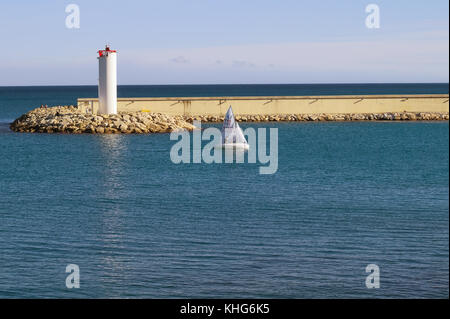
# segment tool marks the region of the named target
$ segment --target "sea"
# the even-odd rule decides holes
[[[16,133],[9,130],[9,123],[22,114],[41,105],[75,105],[77,97],[97,97],[97,86],[38,86],[32,87],[0,87],[0,298],[449,298],[449,122],[338,122],[241,123],[242,128],[278,129],[278,169],[275,174],[261,175],[259,163],[174,163],[169,155],[174,143],[169,134],[134,135],[42,134]],[[118,86],[119,97],[332,95],[448,93],[448,83],[437,84],[200,85]],[[379,288],[368,288],[376,281]]]

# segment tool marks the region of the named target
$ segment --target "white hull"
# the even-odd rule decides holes
[[[217,148],[228,149],[238,149],[249,150],[249,144],[245,143],[224,143],[226,144],[222,144],[216,145]]]

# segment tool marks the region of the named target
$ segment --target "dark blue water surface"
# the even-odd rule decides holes
[[[153,298],[200,297],[345,298],[400,297],[404,298],[423,297],[441,298],[449,296],[449,122],[262,123],[242,124],[243,128],[279,128],[279,168],[275,175],[259,175],[259,164],[172,164],[169,153],[172,145],[168,134],[140,135],[78,135],[13,133],[7,129],[6,120],[40,104],[67,104],[72,96],[95,96],[91,88],[0,88],[0,191],[0,297],[148,297]],[[81,288],[69,290],[65,285],[67,264],[77,264],[80,268]],[[379,265],[381,288],[367,290],[365,266],[372,263]],[[197,88],[202,93],[210,87]],[[190,89],[175,87],[174,91]]]

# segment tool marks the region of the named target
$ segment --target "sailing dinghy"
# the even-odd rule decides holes
[[[225,117],[221,132],[222,134],[222,142],[220,146],[224,148],[242,149],[247,150],[249,149],[249,145],[244,135],[242,130],[239,125],[235,119],[231,106],[230,106],[225,116]]]

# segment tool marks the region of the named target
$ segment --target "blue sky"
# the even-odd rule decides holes
[[[355,83],[378,82],[449,82],[449,9],[447,0],[424,1],[420,0],[371,0],[367,1],[353,0],[226,0],[107,1],[103,0],[79,1],[33,0],[0,1],[0,85],[86,85],[98,83],[96,52],[108,41],[118,52],[118,84],[205,84],[228,83]],[[368,29],[365,24],[366,15],[365,8],[372,2],[380,7],[380,29]],[[68,29],[65,24],[67,4],[76,3],[80,9],[80,29]]]

